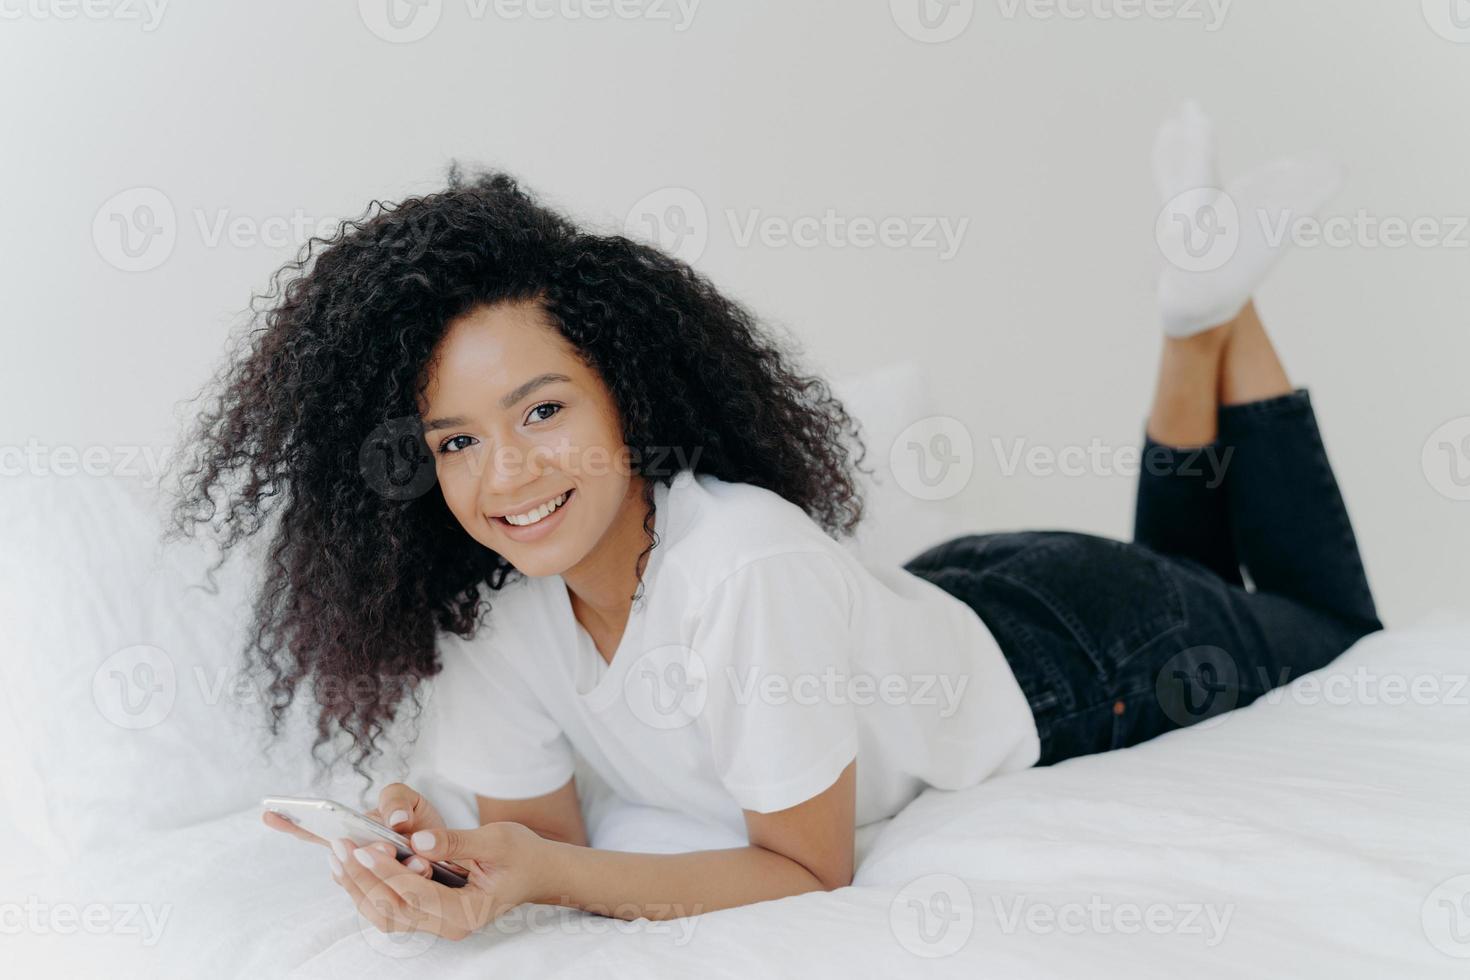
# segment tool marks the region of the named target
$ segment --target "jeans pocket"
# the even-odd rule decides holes
[[[1161,640],[1184,627],[1186,616],[1180,588],[1165,560],[1145,547],[1090,535],[1056,532],[1038,537],[1034,543],[985,570],[984,577],[992,582],[1019,591],[1028,597],[1037,614],[1050,617],[1083,651],[1096,675],[1112,691],[1121,690],[1129,665]]]

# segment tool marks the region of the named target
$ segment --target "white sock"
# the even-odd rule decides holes
[[[1166,335],[1186,337],[1233,319],[1250,299],[1290,241],[1291,222],[1315,213],[1335,194],[1343,181],[1340,166],[1320,155],[1284,158],[1255,170],[1222,187],[1216,171],[1213,126],[1198,104],[1189,100],[1161,124],[1152,153],[1156,185],[1165,205],[1156,225],[1156,236],[1166,261],[1158,286],[1158,301]]]

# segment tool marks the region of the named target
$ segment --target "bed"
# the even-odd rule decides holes
[[[0,490],[0,621],[7,625],[0,667],[1,828],[13,844],[0,876],[0,930],[8,975],[150,977],[800,976],[1441,977],[1470,976],[1470,618],[1453,611],[1365,638],[1336,662],[1243,709],[1127,750],[999,777],[962,792],[927,791],[892,819],[860,828],[853,886],[667,922],[625,922],[547,906],[525,906],[463,942],[380,934],[360,918],[328,877],[324,853],[262,828],[256,801],[264,794],[317,791],[356,803],[357,782],[312,782],[300,717],[268,753],[256,735],[258,691],[234,671],[252,576],[248,554],[225,566],[217,594],[197,589],[208,555],[156,542],[158,510],[151,492],[124,479],[15,479]],[[638,851],[733,846],[726,830],[620,802],[581,770],[593,845]],[[876,523],[857,544],[872,561],[900,558],[953,528],[953,513],[877,490]],[[845,392],[882,448],[896,435],[873,420],[917,418],[922,387],[906,374],[850,381]],[[421,768],[410,746],[381,778],[406,777],[438,799],[452,822],[468,823],[471,801]]]

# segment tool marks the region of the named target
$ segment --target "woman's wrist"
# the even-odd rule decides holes
[[[533,835],[527,846],[532,850],[531,859],[528,864],[536,869],[531,888],[532,896],[526,900],[538,904],[566,906],[572,905],[572,866],[576,861],[577,853],[587,849],[565,842]]]

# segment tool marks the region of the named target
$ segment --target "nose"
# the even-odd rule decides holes
[[[543,455],[535,451],[534,444],[524,439],[513,436],[497,443],[491,452],[480,476],[479,497],[482,510],[487,513],[499,513],[504,506],[523,502],[525,490],[539,481],[545,469]]]

